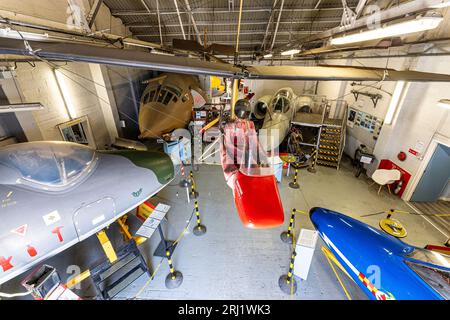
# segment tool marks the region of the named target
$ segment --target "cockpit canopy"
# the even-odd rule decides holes
[[[292,94],[293,93],[288,90],[280,90],[275,96],[272,100],[271,105],[271,109],[275,112],[285,113],[289,110],[290,106],[290,102],[292,99]]]
[[[162,104],[167,105],[172,102],[176,103],[180,97],[184,103],[185,96],[181,97],[182,93],[180,89],[174,86],[160,85],[153,87],[146,92],[143,96],[141,101],[144,105],[150,102],[158,102]]]
[[[74,184],[79,180],[86,176],[93,168],[96,159],[95,150],[83,145],[67,142],[32,142],[30,143],[22,143],[8,146],[0,149],[0,172],[5,167],[14,170],[17,174],[16,183],[23,184],[34,188],[46,190],[57,190]],[[0,174],[0,183],[8,183],[2,180],[2,174]]]
[[[437,292],[445,299],[450,299],[450,256],[419,248],[416,248],[413,252],[407,255],[409,259],[405,261],[407,265],[413,269],[419,276],[425,282]]]

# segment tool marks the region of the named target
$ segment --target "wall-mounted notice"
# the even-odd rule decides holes
[[[374,139],[377,139],[380,133],[383,123],[383,119],[377,117],[368,113],[352,108],[349,108],[349,115],[347,120],[347,124],[349,128],[358,128],[362,129],[366,131],[372,135]]]

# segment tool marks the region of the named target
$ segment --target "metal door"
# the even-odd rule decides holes
[[[430,202],[437,201],[445,188],[450,178],[450,148],[439,143],[423,174],[421,179],[412,196],[411,201],[422,202]]]

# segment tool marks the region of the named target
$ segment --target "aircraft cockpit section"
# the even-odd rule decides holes
[[[280,90],[277,94],[273,99],[272,101],[272,105],[271,109],[275,112],[284,113],[288,112],[290,108],[290,102],[293,98],[293,93],[287,90]]]
[[[425,249],[417,248],[415,250],[406,256],[405,262],[417,275],[440,295],[445,299],[450,299],[450,256]]]
[[[9,184],[22,185],[28,188],[37,189],[45,191],[59,191],[75,185],[84,180],[94,168],[97,160],[97,156],[95,150],[83,145],[72,143],[46,142],[35,142],[31,143],[24,143],[0,149],[0,165],[4,167],[9,174],[5,176],[5,181],[0,176],[0,183],[5,184]]]
[[[159,85],[154,87],[150,87],[147,91],[143,96],[141,102],[144,105],[151,102],[156,102],[160,103],[164,105],[168,105],[171,103],[176,103],[180,98],[183,102],[187,101],[185,96],[182,97],[182,90],[174,86]]]

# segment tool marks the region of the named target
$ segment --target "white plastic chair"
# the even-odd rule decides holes
[[[383,186],[387,185],[387,187],[390,194],[391,192],[389,185],[392,183],[399,180],[401,177],[401,173],[399,170],[395,169],[388,170],[386,169],[376,169],[372,175],[372,180],[376,183],[380,185],[379,189],[378,190],[378,194],[380,194],[380,192]]]

